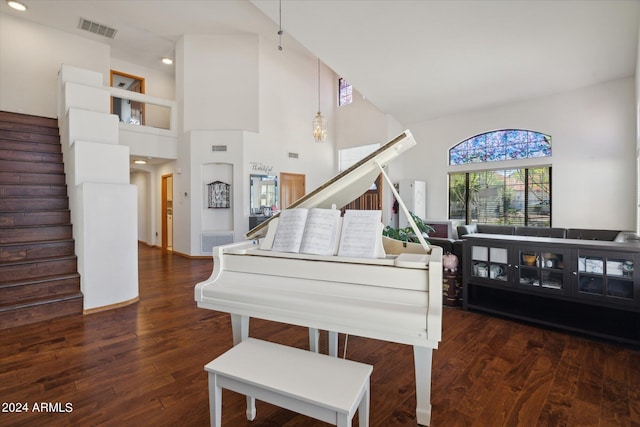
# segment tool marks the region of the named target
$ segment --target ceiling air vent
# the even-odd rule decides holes
[[[80,20],[79,28],[86,31],[106,37],[112,39],[116,36],[117,30],[95,22],[88,20],[82,17]]]
[[[212,147],[212,151],[227,151],[227,146],[225,145],[213,145]]]
[[[295,158],[295,159],[299,158],[299,154],[298,153],[290,152],[288,154],[289,159],[290,158]]]

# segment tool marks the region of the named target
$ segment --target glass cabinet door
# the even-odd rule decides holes
[[[565,292],[566,284],[565,255],[563,251],[552,250],[544,248],[540,249],[536,248],[530,248],[533,250],[525,250],[519,249],[518,258],[516,269],[518,272],[518,282],[521,287],[528,289],[535,289]]]
[[[471,271],[470,273],[472,277],[490,280],[490,281],[506,283],[508,278],[508,252],[507,248],[501,247],[494,247],[473,245],[471,248]]]
[[[621,303],[632,303],[636,298],[634,287],[634,271],[636,267],[632,256],[623,254],[599,255],[592,255],[582,251],[577,258],[577,291],[580,296],[587,296],[600,297],[611,301],[614,300]]]

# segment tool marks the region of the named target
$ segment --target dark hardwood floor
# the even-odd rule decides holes
[[[203,366],[232,346],[229,315],[196,308],[193,296],[194,285],[211,274],[212,260],[189,259],[140,245],[140,303],[95,314],[59,319],[0,331],[0,426],[87,426],[91,425],[126,426],[205,426],[209,424],[207,379]],[[444,308],[443,342],[433,355],[432,426],[640,426],[640,351],[452,308]],[[415,426],[415,400],[412,349],[408,346],[349,336],[347,357],[375,365],[372,377],[371,426]],[[258,418],[250,423],[244,417],[244,397],[225,390],[223,400],[223,426],[321,426],[319,422],[258,401]],[[252,319],[251,336],[306,349],[308,332],[303,328]],[[8,413],[16,404],[29,412]],[[326,335],[322,335],[321,346],[326,349]],[[340,336],[340,355],[345,340]],[[47,409],[54,412],[37,412],[33,409]]]

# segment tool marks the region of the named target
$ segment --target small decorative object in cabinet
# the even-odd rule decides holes
[[[592,294],[606,297],[619,298],[629,300],[634,300],[634,286],[633,275],[634,269],[633,260],[614,257],[608,257],[585,255],[578,257],[578,292],[585,294]]]
[[[472,265],[472,269],[471,274],[476,277],[505,282],[507,281],[508,253],[506,248],[495,247],[473,246],[471,251]]]
[[[559,290],[563,290],[564,274],[564,258],[562,253],[551,252],[550,251],[520,251],[520,264],[519,269],[520,273],[519,282],[520,285],[538,287]]]

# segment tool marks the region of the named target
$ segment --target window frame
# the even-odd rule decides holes
[[[448,151],[448,166],[460,166],[518,160],[527,160],[551,157],[552,153],[552,139],[551,135],[536,131],[526,129],[507,128],[481,133],[466,139],[451,147]]]
[[[448,219],[453,220],[465,219],[465,223],[470,224],[474,222],[482,223],[479,217],[474,219],[472,200],[472,193],[474,192],[469,190],[471,185],[471,174],[477,174],[493,172],[504,175],[510,171],[524,171],[524,177],[523,182],[524,186],[523,215],[523,224],[515,223],[515,225],[541,227],[541,228],[552,227],[552,174],[553,167],[549,164],[542,165],[532,165],[506,166],[498,168],[451,171],[448,172]],[[537,169],[547,169],[548,173],[547,191],[548,197],[548,225],[540,225],[539,216],[535,216],[532,211],[533,207],[530,203],[529,197],[532,191],[530,181],[530,175],[529,171]],[[452,175],[456,175],[460,176],[464,174],[464,218],[452,217]],[[502,214],[492,218],[502,219],[494,224],[509,224],[514,223],[508,221],[507,209],[503,205]],[[544,205],[545,199],[540,202]]]
[[[348,105],[353,102],[353,88],[351,84],[347,82],[344,78],[338,78],[338,106],[340,107]]]

